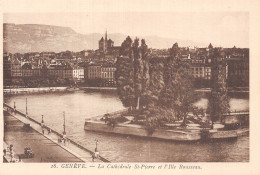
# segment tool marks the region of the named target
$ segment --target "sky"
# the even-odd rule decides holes
[[[107,28],[108,33],[120,33],[132,36],[141,36],[154,35],[162,37],[189,40],[206,43],[213,43],[213,46],[231,47],[235,46],[240,47],[249,47],[249,13],[245,12],[109,12],[105,13],[101,12],[81,13],[65,13],[63,12],[59,13],[3,13],[3,23],[30,24],[41,24],[61,26],[71,27],[74,30],[79,33],[85,34],[94,33],[105,33]]]

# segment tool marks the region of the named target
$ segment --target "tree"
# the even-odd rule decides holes
[[[139,40],[137,37],[132,44],[131,37],[127,37],[125,41],[122,43],[120,51],[120,56],[117,61],[117,70],[116,74],[118,91],[119,96],[123,103],[127,107],[133,107],[138,109],[143,108],[144,102],[143,98],[144,98],[145,89],[144,89],[146,85],[149,78],[148,73],[149,75],[149,70],[147,54],[147,45],[145,44],[145,40],[142,39],[142,44],[139,48]],[[129,100],[127,103],[127,99]]]
[[[212,127],[213,129],[214,122],[219,121],[223,115],[229,111],[229,99],[227,93],[226,72],[226,60],[223,53],[220,49],[216,48],[214,48],[214,49],[210,54],[211,59],[212,57],[212,64],[211,68],[212,76],[211,80],[212,82],[212,88],[211,92],[209,96],[208,107],[208,111],[210,115],[212,123]]]
[[[164,60],[161,58],[151,58],[150,61],[150,75],[149,84],[147,84],[145,95],[145,101],[147,109],[150,113],[156,112],[152,110],[156,108],[157,107],[161,107],[161,93],[164,88],[165,84],[164,79]]]
[[[146,69],[143,71],[147,73],[143,75],[147,78],[147,81],[144,81],[145,86],[145,90],[143,94],[143,102],[145,105],[146,124],[146,128],[149,134],[152,134],[155,128],[159,127],[161,125],[162,121],[168,117],[167,113],[167,109],[162,105],[161,100],[161,93],[165,85],[164,80],[164,62],[163,58],[155,57],[156,58],[151,58],[149,62],[149,66],[147,63],[144,67],[149,67],[149,70]],[[149,71],[149,73],[147,72],[145,71]],[[146,74],[149,74],[149,76],[147,75]]]
[[[136,100],[136,105],[137,109],[140,109],[140,100],[143,87],[143,70],[144,68],[143,63],[143,59],[141,58],[142,54],[140,53],[139,44],[139,40],[140,39],[136,38],[133,44],[133,48],[134,62],[134,84]]]
[[[141,45],[140,49],[141,57],[143,64],[143,69],[142,74],[143,72],[142,79],[142,89],[140,101],[140,105],[143,110],[143,106],[146,106],[145,100],[144,100],[148,90],[150,81],[149,65],[148,52],[148,45],[147,47],[146,43],[144,39],[141,40]]]
[[[120,55],[116,63],[117,70],[116,71],[117,91],[120,99],[125,107],[130,107],[131,110],[135,105],[135,98],[134,79],[134,74],[133,70],[134,66],[133,56],[132,45],[132,41],[130,37],[128,36],[125,41],[121,44],[120,53]]]
[[[164,88],[162,101],[163,105],[167,106],[168,110],[173,111],[171,112],[175,115],[172,115],[171,120],[173,120],[179,119],[177,120],[183,119],[183,125],[186,126],[186,122],[187,114],[192,110],[193,104],[197,99],[197,93],[195,93],[193,83],[193,77],[191,74],[190,68],[190,64],[181,60],[180,56],[180,51],[177,43],[175,43],[171,49],[170,52],[170,57],[166,59],[165,70],[164,78],[165,84],[165,88]]]

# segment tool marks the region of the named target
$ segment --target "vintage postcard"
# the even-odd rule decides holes
[[[1,138],[2,158],[0,174],[59,174],[99,174],[107,172],[121,174],[135,173],[160,174],[259,174],[260,170],[255,164],[259,163],[258,110],[257,101],[259,97],[258,58],[259,14],[257,6],[260,2],[255,0],[250,3],[245,1],[220,2],[210,1],[146,1],[49,1],[2,1],[2,60],[1,64],[2,76],[1,94],[3,105]]]

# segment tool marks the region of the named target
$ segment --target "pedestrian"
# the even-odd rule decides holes
[[[95,149],[95,158],[99,158],[99,153],[97,149],[97,146]]]
[[[11,158],[11,162],[14,162],[14,153],[12,152],[10,152]]]
[[[13,145],[11,144],[9,148],[10,150],[9,149],[10,153],[11,153],[13,149]]]
[[[92,162],[94,162],[95,157],[95,153],[93,153],[92,156]]]
[[[48,128],[48,134],[50,134],[50,128]]]
[[[44,129],[42,129],[42,133],[44,136]]]
[[[21,155],[19,153],[18,158],[19,156],[19,162],[21,162]]]
[[[41,122],[41,126],[43,129],[44,125],[44,122]]]
[[[3,150],[4,156],[6,156],[6,149]]]

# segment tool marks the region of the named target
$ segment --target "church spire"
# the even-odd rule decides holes
[[[107,28],[106,30],[105,37],[104,45],[103,46],[103,50],[105,54],[107,50]]]
[[[106,30],[105,37],[105,41],[107,41],[107,28]]]

